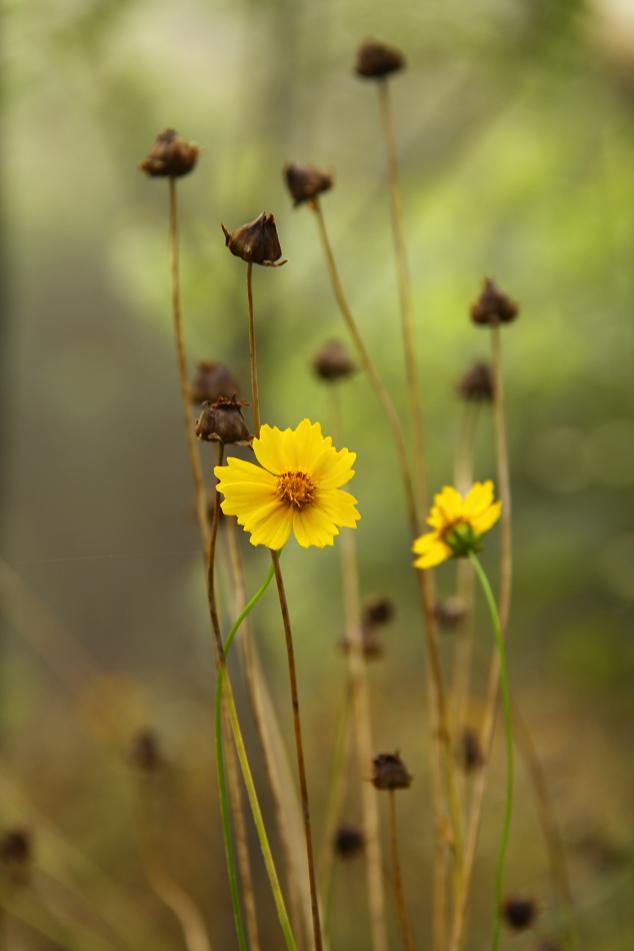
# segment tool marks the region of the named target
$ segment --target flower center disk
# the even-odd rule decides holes
[[[277,482],[276,493],[282,502],[298,510],[300,510],[311,503],[314,499],[316,487],[307,474],[302,472],[287,472],[280,475]]]

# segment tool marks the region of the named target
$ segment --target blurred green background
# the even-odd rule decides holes
[[[322,201],[346,290],[370,348],[405,418],[403,374],[385,166],[376,90],[352,74],[357,45],[369,35],[398,44],[409,65],[393,82],[432,489],[450,481],[461,414],[453,384],[471,360],[488,355],[488,334],[467,319],[485,273],[521,302],[521,317],[502,332],[514,500],[515,576],[509,654],[512,689],[539,750],[568,852],[582,947],[612,951],[633,947],[631,763],[634,433],[631,312],[634,299],[634,6],[627,0],[454,0],[213,2],[9,0],[4,5],[3,188],[5,277],[1,734],[0,831],[20,823],[34,832],[35,868],[31,893],[19,898],[37,929],[8,915],[7,948],[100,948],[109,940],[101,917],[122,922],[131,948],[182,948],[179,927],[149,886],[139,841],[139,787],[125,758],[132,735],[146,724],[159,732],[172,770],[162,797],[164,861],[203,909],[215,948],[234,947],[216,799],[211,722],[213,666],[173,347],[167,264],[167,186],[136,169],[160,130],[171,125],[203,149],[198,167],[181,185],[182,279],[188,360],[223,359],[248,387],[244,265],[225,250],[220,221],[232,229],[267,209],[275,212],[286,267],[254,274],[264,420],[284,427],[308,416],[329,428],[327,393],[310,371],[311,356],[326,337],[346,338],[328,283],[312,214],[292,208],[280,173],[286,160],[307,161],[336,170],[336,187]],[[416,780],[400,801],[406,888],[421,948],[428,932],[432,826],[422,644],[399,477],[384,420],[364,379],[357,375],[342,391],[344,442],[359,455],[353,489],[363,516],[357,532],[363,594],[387,594],[397,602],[397,618],[384,635],[385,657],[370,669],[376,750],[399,748]],[[343,631],[338,552],[289,547],[283,558],[296,637],[313,807],[319,839],[334,734],[344,691],[345,665],[338,647]],[[504,939],[504,947],[527,949],[562,933],[530,785],[520,764],[507,878],[508,890],[533,895],[541,907],[538,932]],[[504,762],[496,745],[470,919],[469,949],[488,946]],[[363,868],[359,861],[337,870],[331,914],[333,948],[367,949]],[[270,593],[257,613],[257,635],[281,720],[290,734],[287,678],[277,604]],[[264,947],[281,946],[256,842],[252,843]],[[477,442],[476,476],[494,475],[491,425],[484,411]],[[481,697],[492,639],[483,615],[476,644],[474,686]],[[266,556],[244,541],[250,591],[266,571]],[[437,572],[442,593],[452,590],[454,568]],[[495,575],[496,538],[490,539],[485,560]],[[359,820],[353,785],[345,815]],[[202,447],[210,487],[213,454]]]

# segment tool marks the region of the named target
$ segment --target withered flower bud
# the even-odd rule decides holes
[[[251,440],[247,425],[242,412],[242,407],[248,404],[233,397],[229,398],[222,396],[212,404],[204,403],[200,414],[195,423],[195,430],[197,438],[206,441],[216,441],[225,444],[232,444],[249,445]]]
[[[465,372],[456,385],[456,394],[468,402],[492,402],[494,397],[494,382],[492,372],[489,364],[484,362],[476,362]]]
[[[394,616],[395,610],[393,601],[387,597],[383,596],[376,596],[365,601],[362,612],[362,624],[364,628],[370,628],[382,626],[388,624]]]
[[[361,78],[382,78],[401,69],[405,66],[405,59],[401,51],[396,48],[377,41],[368,40],[361,45],[357,53],[356,72]]]
[[[530,927],[533,923],[537,914],[536,904],[532,899],[520,897],[510,897],[503,902],[502,909],[503,917],[505,922],[510,929],[518,931],[524,930]]]
[[[278,237],[274,214],[263,212],[253,221],[242,226],[231,234],[223,224],[221,227],[225,236],[226,244],[232,254],[241,258],[248,263],[253,263],[265,266],[279,267],[286,263],[286,260],[278,261],[282,253]]]
[[[334,846],[335,852],[341,859],[349,859],[354,857],[362,852],[364,847],[364,837],[362,832],[357,827],[349,825],[341,825],[336,831],[334,839]]]
[[[478,324],[485,325],[494,325],[513,321],[519,312],[519,305],[505,293],[500,290],[491,278],[485,278],[482,290],[477,300],[471,305],[470,312],[473,321]]]
[[[334,180],[333,175],[311,165],[302,165],[295,163],[287,163],[284,169],[285,180],[295,206],[314,199],[320,194],[327,191],[332,187]]]
[[[14,884],[18,885],[27,883],[32,859],[32,837],[28,828],[16,827],[6,831],[0,839],[0,866]]]
[[[376,789],[385,790],[405,789],[410,786],[412,778],[405,766],[398,752],[379,754],[373,758],[373,773],[372,782]]]
[[[139,731],[133,738],[130,751],[130,763],[142,773],[149,775],[158,772],[165,764],[158,735],[154,730],[146,728]]]
[[[437,602],[434,608],[434,614],[440,627],[446,630],[454,630],[461,622],[465,616],[466,610],[464,603],[459,597],[450,597],[442,601]]]
[[[166,129],[158,135],[155,143],[146,158],[139,163],[139,168],[151,177],[167,177],[174,178],[181,177],[192,171],[196,164],[199,153],[199,149],[195,144],[186,142],[172,129]]]
[[[205,402],[214,403],[220,396],[229,397],[239,394],[239,386],[234,376],[228,368],[222,363],[210,361],[199,361],[190,389],[190,398],[192,403],[201,404]]]
[[[476,733],[470,727],[465,727],[460,738],[460,747],[458,753],[458,759],[465,773],[470,773],[475,771],[483,765],[484,760],[479,739]]]
[[[323,345],[314,357],[312,363],[314,371],[318,377],[327,382],[336,382],[352,375],[357,371],[357,367],[343,344],[336,340],[330,340]]]
[[[374,629],[361,626],[361,647],[364,658],[368,661],[377,659],[383,656],[384,652],[384,647],[376,635]],[[342,650],[347,654],[352,651],[352,642],[346,638],[341,643]]]

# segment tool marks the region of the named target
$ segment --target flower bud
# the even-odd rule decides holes
[[[313,370],[319,378],[327,382],[336,382],[352,375],[357,371],[357,367],[343,344],[336,340],[332,340],[325,343],[316,354],[313,360]]]
[[[253,263],[265,266],[282,266],[287,260],[279,261],[282,253],[278,237],[274,214],[263,212],[253,221],[242,226],[232,233],[227,230],[225,226],[221,225],[227,245],[232,254],[241,258],[248,263]]]
[[[220,397],[229,397],[239,395],[239,386],[234,376],[228,368],[222,363],[210,361],[200,361],[190,388],[190,398],[192,403],[199,404],[206,402],[213,403]]]
[[[137,732],[133,738],[130,751],[130,763],[142,773],[149,775],[158,772],[165,764],[158,735],[153,729],[145,728]]]
[[[174,178],[181,177],[191,172],[196,164],[199,153],[198,147],[192,143],[188,143],[178,135],[174,129],[167,129],[158,135],[155,143],[146,158],[139,163],[139,168],[151,177],[169,177]]]
[[[6,831],[0,839],[0,867],[15,885],[27,885],[32,859],[32,837],[28,828],[16,827]]]
[[[356,827],[351,825],[342,825],[335,831],[334,842],[334,849],[337,856],[343,859],[349,859],[355,857],[363,851],[364,847],[364,837],[362,831]]]
[[[195,430],[197,438],[206,441],[216,441],[225,444],[232,444],[249,445],[251,440],[247,425],[242,412],[242,407],[248,404],[233,397],[229,398],[221,396],[214,404],[204,403],[200,414],[195,423]]]
[[[483,765],[484,759],[479,739],[476,733],[470,727],[465,727],[460,738],[460,748],[458,752],[458,759],[465,773],[469,774],[477,770]]]
[[[521,931],[529,928],[533,924],[537,914],[537,910],[535,902],[531,898],[517,897],[510,897],[503,902],[502,909],[503,917],[505,922],[510,929],[517,931]]]
[[[385,625],[391,621],[395,612],[394,604],[392,600],[384,596],[377,596],[372,598],[367,599],[363,606],[362,615],[362,623],[363,627],[368,629]]]
[[[476,362],[465,372],[456,385],[456,394],[467,402],[492,402],[494,397],[494,382],[492,372],[489,364],[484,362]]]
[[[519,312],[519,305],[505,293],[500,290],[490,278],[485,278],[480,296],[471,306],[470,311],[472,319],[475,323],[483,325],[496,325],[500,323],[507,323],[513,321]]]
[[[398,752],[379,754],[373,758],[373,773],[372,782],[376,789],[385,790],[405,789],[410,786],[412,778],[405,766]]]
[[[382,78],[401,69],[405,66],[405,59],[401,51],[394,47],[376,41],[368,40],[363,43],[357,52],[356,73],[363,78]]]
[[[332,174],[319,169],[312,165],[302,165],[295,163],[287,163],[284,169],[284,173],[287,186],[296,206],[308,201],[312,201],[320,194],[327,191],[332,187],[334,179]]]
[[[441,601],[437,602],[434,608],[434,614],[440,627],[446,630],[454,630],[462,621],[466,613],[466,609],[463,601],[457,597],[453,596]]]

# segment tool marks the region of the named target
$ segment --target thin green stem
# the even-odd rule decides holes
[[[511,706],[505,650],[504,639],[496,602],[487,576],[477,555],[471,553],[469,557],[482,588],[490,612],[499,659],[502,702],[505,732],[507,764],[506,795],[501,838],[496,867],[496,909],[494,930],[491,947],[493,951],[497,951],[499,946],[502,906],[504,865],[509,836],[512,811],[513,787],[513,740]]]
[[[225,851],[232,847],[222,743],[221,722],[222,699],[225,682],[229,688],[227,692],[227,710],[233,733],[236,750],[249,800],[257,833],[272,891],[275,904],[287,947],[291,951],[296,951],[296,945],[284,901],[250,768],[238,719],[235,703],[229,682],[225,681],[226,657],[241,624],[264,594],[275,574],[274,566],[271,566],[263,583],[241,611],[229,632],[224,647],[225,663],[218,669],[216,681],[215,717],[216,748],[221,809],[225,842]]]

